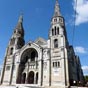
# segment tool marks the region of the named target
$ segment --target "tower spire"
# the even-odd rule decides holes
[[[23,17],[22,13],[19,17],[18,23],[22,23],[23,21]]]
[[[24,36],[24,32],[23,23],[23,17],[22,13],[19,17],[18,22],[16,26],[14,32],[15,30],[14,34],[16,31],[17,35],[19,33],[23,34],[21,35]],[[19,32],[18,33],[18,31],[19,31]]]
[[[56,0],[54,13],[54,16],[61,16],[60,10],[60,6],[58,2],[58,0]]]

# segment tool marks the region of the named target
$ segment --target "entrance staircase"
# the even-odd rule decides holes
[[[10,86],[2,86],[4,85],[0,86],[0,88],[65,88],[63,87],[40,87],[37,85],[22,85]],[[71,86],[70,88],[88,88],[88,87],[82,87],[72,86],[74,87]],[[64,87],[67,88],[69,87]]]
[[[27,85],[24,84],[22,85],[23,84],[19,85],[20,84],[16,85],[16,88],[43,88],[45,87],[41,87],[37,85],[32,84],[34,85],[25,84]]]

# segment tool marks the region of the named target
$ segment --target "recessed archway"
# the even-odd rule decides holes
[[[32,48],[29,48],[25,50],[21,56],[21,63],[24,64],[29,60],[30,61],[35,61],[36,58],[38,58],[38,51],[37,53],[36,49]]]
[[[25,74],[24,77],[23,77],[22,73],[23,73],[24,70],[25,70],[25,66],[26,66],[26,64],[31,67],[33,67],[34,65],[36,65],[35,67],[38,66],[35,64],[38,58],[38,53],[36,49],[33,48],[29,48],[24,51],[21,56],[21,59],[20,60],[19,68],[18,68],[18,76],[17,77],[16,83],[24,83],[24,80],[25,80]],[[33,84],[34,79],[31,79],[34,78],[34,73],[32,72],[33,74],[30,73],[28,74],[29,80],[27,79],[29,84],[30,83],[31,84],[32,83]],[[33,66],[31,66],[32,64],[31,63],[33,63]],[[30,75],[32,75],[30,76]],[[29,64],[30,64],[30,65]],[[29,68],[29,67],[28,68]],[[34,68],[33,68],[34,69]],[[36,69],[36,68],[35,69]],[[32,76],[32,77],[31,76]],[[23,77],[23,78],[22,77]]]
[[[26,73],[23,73],[22,76],[21,83],[24,84],[25,84],[26,78]]]
[[[30,72],[29,73],[27,79],[27,83],[30,84],[34,84],[34,72],[32,71]]]

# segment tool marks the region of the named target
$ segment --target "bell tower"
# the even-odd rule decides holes
[[[60,10],[60,6],[58,2],[58,0],[56,0],[54,12],[54,14],[51,20],[51,26],[50,30],[49,37],[54,37],[60,35],[65,35],[66,38],[66,36],[65,23],[64,18],[61,14]]]
[[[55,86],[56,85],[61,86],[62,83],[64,87],[65,86],[69,84],[67,84],[69,79],[68,72],[67,73],[68,69],[68,63],[67,65],[68,61],[67,56],[67,51],[68,43],[66,31],[65,26],[65,22],[64,18],[61,14],[60,10],[60,6],[58,2],[58,0],[56,0],[54,12],[54,14],[51,20],[51,25],[49,35],[50,42],[51,54],[51,86]]]
[[[10,40],[7,48],[6,51],[4,62],[3,71],[2,70],[1,84],[3,84],[10,85],[12,81],[13,68],[14,69],[15,68],[14,61],[15,60],[14,56],[17,51],[22,48],[22,47],[25,43],[24,39],[24,35],[23,22],[23,17],[22,14],[19,18],[18,22],[15,28],[12,36]]]
[[[23,21],[23,17],[24,16],[20,15],[18,22],[15,28],[12,36],[9,42],[9,44],[7,50],[7,55],[12,55],[17,51],[22,48],[22,47],[25,43],[24,38],[24,34]]]
[[[65,26],[65,22],[64,18],[61,14],[60,10],[60,6],[58,2],[58,0],[56,0],[54,12],[54,14],[51,20],[51,26],[49,34],[49,37],[51,41],[51,48],[57,49],[58,48],[62,46],[67,46],[68,44],[67,36]],[[62,42],[61,39],[64,38],[64,39]],[[60,44],[63,43],[65,44]]]
[[[19,18],[17,26],[16,26],[13,34],[10,41],[9,45],[12,46],[10,45],[14,46],[14,53],[17,49],[18,51],[21,47],[22,49],[22,47],[25,43],[24,38],[24,32],[23,23],[23,19],[22,14]]]

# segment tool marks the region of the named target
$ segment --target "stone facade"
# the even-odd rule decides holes
[[[41,86],[45,86],[54,88],[63,87],[63,88],[67,86],[73,85],[74,82],[83,82],[83,75],[82,71],[79,57],[75,55],[75,53],[72,46],[70,46],[67,39],[67,35],[65,27],[65,22],[60,12],[60,8],[58,2],[58,0],[56,0],[54,14],[51,20],[51,25],[49,33],[49,37],[48,40],[41,38],[36,39],[34,42],[30,41],[26,44],[25,45],[24,36],[23,22],[23,18],[21,15],[20,17],[17,25],[10,40],[7,48],[6,51],[4,62],[1,79],[1,84],[4,85],[10,85],[23,84],[32,85],[30,84]]]

